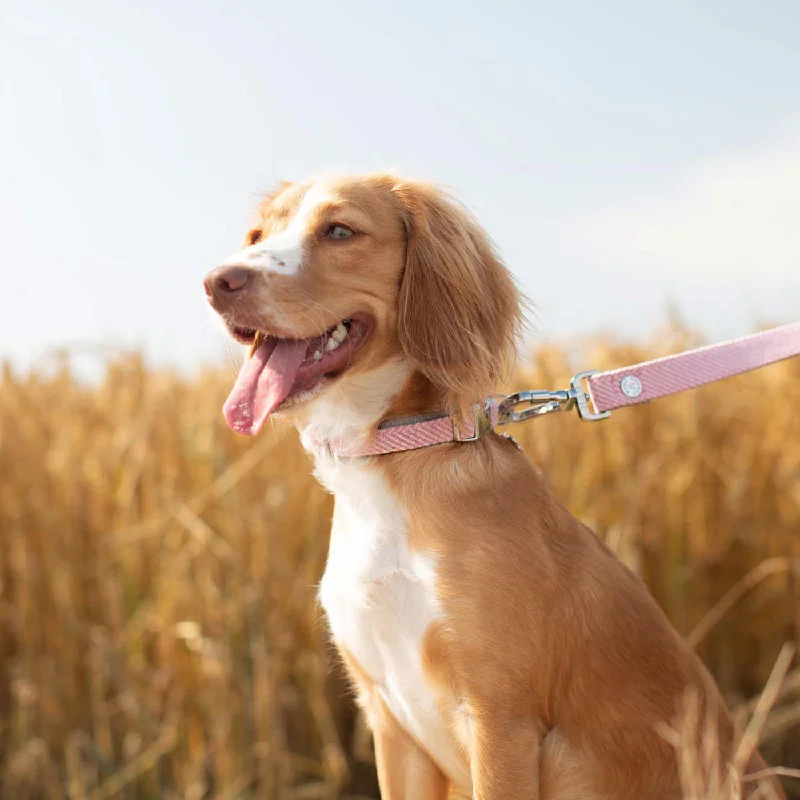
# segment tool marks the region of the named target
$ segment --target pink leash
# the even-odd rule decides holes
[[[605,411],[640,403],[683,391],[755,369],[800,354],[800,322],[759,333],[622,368],[592,375],[588,381],[589,394],[596,411]]]
[[[331,447],[332,452],[344,457],[387,454],[452,442],[475,441],[496,426],[575,407],[582,419],[591,421],[607,418],[612,410],[680,392],[777,362],[800,354],[800,322],[763,332],[606,372],[582,372],[573,377],[569,389],[561,391],[521,391],[504,398],[490,398],[474,408],[474,419],[458,422],[445,413],[405,419],[385,420],[380,424],[370,445],[351,451]]]

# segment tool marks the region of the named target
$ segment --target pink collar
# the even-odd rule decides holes
[[[575,407],[582,420],[593,421],[607,418],[613,409],[645,402],[739,374],[800,354],[800,322],[763,332],[606,372],[587,371],[574,375],[569,389],[560,391],[521,391],[505,397],[493,397],[474,407],[472,419],[459,422],[443,412],[402,419],[385,420],[380,423],[370,444],[357,449],[336,448],[330,443],[323,444],[332,454],[347,458],[394,453],[447,443],[475,441],[497,426]]]
[[[371,442],[363,447],[354,449],[336,448],[328,444],[329,451],[341,457],[351,458],[365,456],[386,454],[422,448],[439,444],[475,441],[500,423],[499,412],[500,398],[492,398],[474,407],[473,419],[459,422],[444,412],[434,413],[407,418],[385,420],[380,423]]]

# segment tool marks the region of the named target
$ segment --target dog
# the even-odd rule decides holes
[[[329,553],[319,598],[373,734],[380,790],[384,799],[444,800],[452,788],[479,800],[666,800],[683,796],[676,748],[664,732],[678,727],[689,696],[706,730],[688,738],[699,765],[711,745],[720,770],[726,769],[737,747],[734,726],[710,674],[669,623],[644,586],[591,531],[556,501],[541,475],[512,442],[490,431],[480,438],[379,455],[366,455],[382,421],[451,416],[457,427],[495,388],[513,358],[522,323],[521,294],[485,232],[465,208],[434,186],[384,173],[354,177],[330,175],[281,185],[265,199],[241,249],[207,275],[204,286],[210,304],[232,337],[251,349],[223,411],[231,428],[254,435],[271,415],[292,421],[314,460],[316,477],[336,497]],[[770,776],[742,784],[742,795],[785,797],[776,780]],[[743,770],[753,774],[766,768],[755,751]]]

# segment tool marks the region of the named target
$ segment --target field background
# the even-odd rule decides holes
[[[294,798],[377,797],[369,736],[354,711],[315,602],[315,588],[324,567],[332,502],[310,477],[310,465],[293,431],[277,429],[252,440],[229,433],[219,412],[233,375],[224,369],[187,379],[172,372],[148,369],[136,354],[109,362],[101,383],[88,385],[71,378],[67,360],[46,375],[16,375],[7,367],[0,381],[0,798]],[[736,711],[746,720],[783,644],[800,640],[800,358],[611,417],[591,426],[568,414],[529,422],[513,431],[567,506],[595,529],[646,582],[679,631],[690,637]],[[514,381],[514,388],[563,388],[575,367],[615,367],[695,344],[688,332],[675,327],[643,346],[598,342],[539,348]],[[800,767],[800,669],[792,667],[762,732],[762,750],[770,762]]]

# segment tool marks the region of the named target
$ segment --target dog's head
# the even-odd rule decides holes
[[[335,386],[343,393],[360,391],[369,375],[390,362],[406,366],[406,374],[420,372],[439,393],[442,405],[454,410],[480,400],[492,391],[513,348],[520,320],[519,294],[484,231],[466,210],[433,186],[386,175],[329,177],[280,186],[262,205],[242,249],[206,276],[205,287],[209,302],[234,338],[250,347],[251,353],[224,408],[230,426],[241,433],[256,433],[271,413],[306,406]]]

